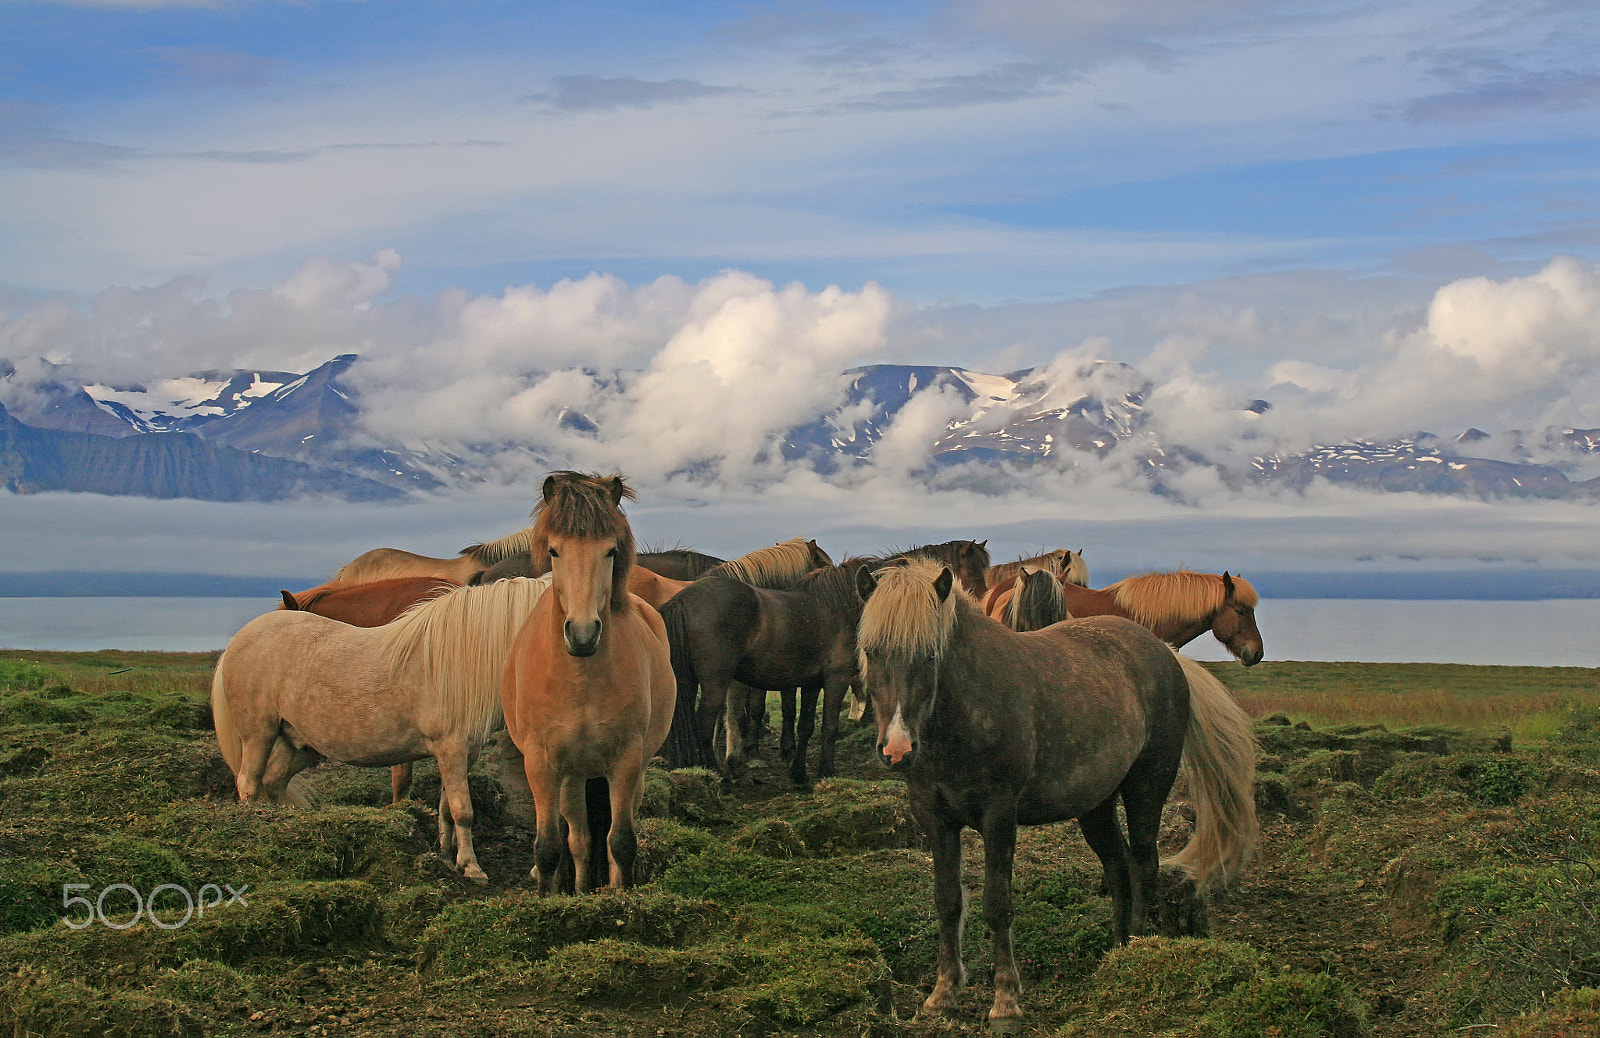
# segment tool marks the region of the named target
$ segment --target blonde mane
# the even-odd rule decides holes
[[[943,563],[913,556],[903,565],[890,566],[876,572],[877,586],[864,604],[858,629],[858,650],[862,672],[866,673],[866,651],[878,650],[900,658],[923,656],[943,657],[954,625],[958,598],[968,595],[957,582],[943,601],[939,600],[933,584],[945,567]]]
[[[1137,622],[1147,626],[1211,615],[1223,606],[1225,591],[1221,575],[1180,569],[1175,571],[1150,573],[1127,578],[1102,589]],[[1231,576],[1236,600],[1242,605],[1253,608],[1258,604],[1258,593],[1249,582],[1238,576]]]
[[[532,552],[534,540],[534,527],[528,526],[494,541],[471,544],[459,551],[458,556],[470,556],[487,567],[514,555]]]
[[[1054,574],[1059,574],[1063,581],[1087,587],[1090,579],[1089,571],[1081,552],[1067,549],[1055,549],[1041,554],[996,565],[987,570],[987,584],[992,587],[1009,578],[1021,576],[1023,567],[1047,568]],[[1061,570],[1065,562],[1065,572]]]
[[[713,568],[703,575],[729,577],[757,587],[772,589],[787,589],[816,567],[812,544],[806,538],[796,537],[771,547],[757,550]],[[818,547],[816,551],[826,558]]]
[[[372,630],[380,633],[379,650],[389,659],[391,677],[407,672],[425,687],[436,689],[447,714],[454,720],[465,720],[477,742],[484,741],[501,719],[501,676],[511,643],[552,581],[548,575],[537,578],[512,578],[481,586],[462,586],[437,597],[419,602],[389,624]]]

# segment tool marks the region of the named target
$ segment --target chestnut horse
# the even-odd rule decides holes
[[[672,719],[675,693],[665,631],[658,613],[627,590],[635,552],[632,531],[619,505],[634,494],[620,475],[607,478],[565,471],[547,476],[534,517],[534,554],[549,557],[551,590],[534,609],[505,658],[502,692],[507,730],[521,753],[536,812],[535,866],[532,871],[542,896],[555,890],[562,851],[560,820],[565,819],[579,894],[592,887],[591,852],[608,852],[610,887],[632,886],[636,848],[633,817],[642,799],[644,767],[664,741]],[[610,823],[604,847],[594,849],[585,790],[588,779],[608,780]]]
[[[1259,597],[1253,586],[1241,576],[1180,570],[1155,572],[1127,578],[1099,590],[1063,585],[1068,611],[1073,618],[1101,615],[1127,616],[1149,629],[1174,648],[1180,648],[1208,630],[1247,668],[1264,658],[1264,644],[1254,616]]]
[[[434,597],[461,585],[447,578],[422,576],[395,578],[363,584],[328,583],[293,595],[286,590],[281,591],[283,602],[279,609],[308,611],[357,627],[376,627],[389,623],[417,602]],[[401,803],[408,797],[413,778],[413,766],[410,761],[391,767],[392,803]]]
[[[211,701],[218,744],[235,778],[240,801],[284,799],[292,775],[327,757],[358,766],[387,767],[431,755],[438,761],[441,784],[439,819],[441,850],[447,857],[454,845],[456,866],[475,883],[488,881],[474,854],[471,831],[474,818],[467,778],[470,763],[500,719],[500,681],[508,649],[549,585],[548,579],[504,581],[487,587],[462,587],[420,603],[386,626],[360,629],[310,612],[278,610],[249,621],[228,643],[214,674]]]
[[[915,559],[905,566],[858,573],[858,593],[864,602],[858,635],[862,673],[876,713],[878,758],[907,780],[910,804],[931,841],[934,863],[934,903],[940,931],[936,984],[924,1005],[928,1011],[951,1011],[966,977],[961,954],[965,899],[961,876],[963,828],[975,828],[983,840],[985,867],[983,912],[993,940],[995,997],[988,1017],[994,1030],[1015,1030],[1021,1018],[1020,983],[1011,940],[1013,866],[1017,827],[1076,819],[1105,870],[1113,900],[1112,933],[1118,945],[1143,932],[1159,869],[1157,845],[1162,808],[1182,765],[1197,812],[1195,835],[1173,860],[1202,888],[1241,869],[1256,836],[1253,790],[1255,746],[1250,720],[1209,672],[1177,655],[1147,629],[1122,618],[1098,617],[1019,634],[988,618],[940,565]],[[1126,841],[1116,819],[1119,799],[1126,817]]]

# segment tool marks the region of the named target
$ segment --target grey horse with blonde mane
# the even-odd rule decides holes
[[[1255,746],[1250,720],[1209,672],[1178,655],[1143,627],[1121,617],[1092,618],[1019,634],[988,618],[942,565],[914,561],[857,577],[864,604],[858,630],[860,666],[877,720],[877,756],[907,781],[912,810],[932,841],[935,903],[940,932],[936,983],[924,1006],[930,1012],[950,1012],[966,979],[961,953],[965,900],[961,877],[963,829],[972,827],[983,837],[985,862],[984,915],[993,939],[995,996],[988,1018],[994,1030],[1016,1030],[1022,1017],[1020,979],[1011,943],[1012,877],[1017,827],[1077,819],[1087,842],[1101,860],[1113,900],[1112,935],[1118,945],[1144,932],[1159,870],[1157,843],[1163,806],[1182,766],[1198,816],[1192,841],[1173,859],[1201,888],[1239,873],[1257,834],[1253,793]],[[1126,839],[1118,821],[1119,801],[1126,817]]]

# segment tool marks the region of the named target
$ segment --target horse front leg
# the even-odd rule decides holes
[[[541,752],[531,752],[524,756],[524,769],[535,810],[535,840],[534,849],[535,863],[530,873],[536,882],[539,895],[545,896],[556,892],[562,863],[562,851],[565,844],[561,831],[560,792],[560,778],[546,765]]]
[[[988,805],[984,815],[982,832],[985,856],[984,917],[990,931],[995,964],[994,1001],[988,1016],[990,1029],[998,1033],[1013,1033],[1020,1029],[1023,1013],[1020,1005],[1021,983],[1014,957],[1012,937],[1013,899],[1012,884],[1017,828],[1015,798],[997,798]]]
[[[466,878],[481,885],[487,884],[487,877],[476,859],[472,833],[475,817],[471,799],[468,774],[471,755],[464,740],[453,736],[432,748],[438,764],[441,782],[440,827],[442,851],[448,855],[450,846],[449,836],[453,833],[455,846],[455,864]]]
[[[560,789],[560,812],[567,824],[567,847],[572,859],[574,873],[575,893],[580,894],[586,893],[594,887],[590,871],[590,859],[594,849],[589,827],[585,779],[569,776],[563,779]]]
[[[612,821],[607,843],[610,859],[610,887],[621,889],[632,888],[635,880],[635,864],[637,853],[637,838],[633,821],[643,796],[644,753],[640,745],[618,767],[614,768],[610,777],[610,797]]]
[[[780,690],[780,707],[782,726],[780,737],[780,759],[786,762],[792,761],[795,743],[796,709],[796,691],[793,687]]]
[[[966,900],[962,879],[961,826],[947,824],[929,812],[924,814],[924,826],[930,837],[934,867],[934,905],[940,933],[935,986],[924,1003],[924,1010],[943,1013],[954,1012],[957,1008],[957,995],[967,980],[961,952]]]

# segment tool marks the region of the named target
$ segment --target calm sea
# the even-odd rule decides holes
[[[1266,599],[1256,613],[1269,659],[1371,662],[1445,662],[1481,664],[1600,667],[1600,599],[1558,599],[1525,601],[1433,600]],[[233,633],[251,618],[276,607],[276,599],[111,597],[81,598],[0,598],[0,647],[84,651],[100,649],[199,651],[223,648]],[[1208,635],[1189,643],[1184,652],[1202,660],[1229,659],[1222,647]]]

